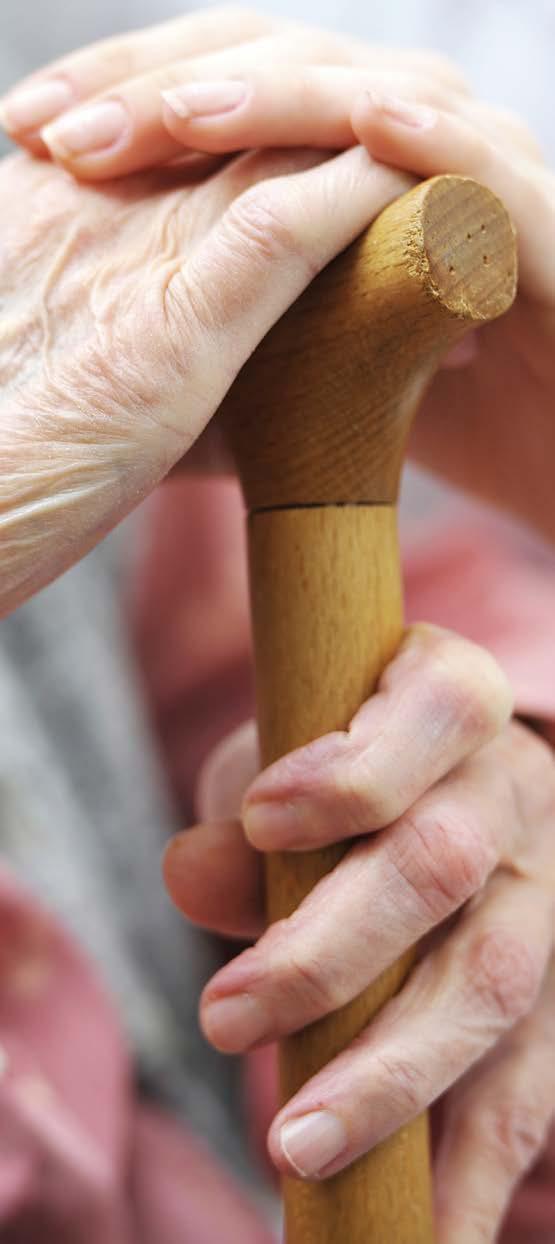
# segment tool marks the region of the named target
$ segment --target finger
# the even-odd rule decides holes
[[[175,358],[190,360],[189,391],[203,393],[202,407],[196,409],[194,427],[180,426],[180,444],[176,457],[183,454],[203,430],[252,350],[316,275],[333,257],[353,241],[383,207],[412,184],[405,176],[373,163],[359,146],[330,160],[306,149],[284,153],[250,153],[234,161],[229,173],[232,192],[240,179],[251,182],[250,188],[237,197],[181,266],[173,266],[164,291],[166,341]],[[284,175],[258,181],[272,161],[292,170]],[[186,237],[190,218],[189,200],[185,199],[183,228]],[[227,168],[220,178],[222,187],[227,186]],[[304,172],[293,172],[304,164]]]
[[[58,60],[20,82],[0,103],[0,120],[6,130],[20,143],[36,145],[39,130],[67,109],[130,78],[151,71],[183,56],[195,56],[263,35],[274,28],[275,20],[245,9],[223,7],[195,13],[165,23],[98,42]]]
[[[298,34],[293,38],[288,35],[257,40],[221,50],[194,60],[173,61],[161,69],[131,79],[107,94],[97,96],[85,106],[68,112],[41,131],[41,136],[55,159],[78,177],[94,179],[120,176],[155,163],[164,163],[182,152],[182,144],[171,135],[163,124],[161,91],[181,84],[185,79],[224,80],[257,70],[278,60],[317,62],[322,52],[323,38]],[[332,55],[340,64],[347,54],[339,42]]]
[[[538,770],[533,747],[520,756],[520,732],[516,727],[460,766],[381,836],[359,844],[313,890],[289,919],[271,926],[258,943],[221,970],[208,985],[203,996],[203,1022],[211,1041],[232,1053],[297,1030],[348,1003],[421,938],[451,916],[484,885],[501,858],[517,857],[522,843],[538,838],[549,841],[551,836],[554,776],[544,763]]]
[[[407,984],[357,1040],[305,1086],[280,1112],[269,1131],[269,1149],[277,1168],[285,1174],[313,1179],[333,1175],[422,1112],[534,1006],[551,951],[553,935],[553,897],[528,881],[500,874],[489,885],[479,905],[471,908],[441,947],[429,955],[413,973]]]
[[[554,179],[535,159],[516,158],[468,119],[442,110],[424,109],[405,99],[379,99],[366,93],[356,102],[352,116],[353,130],[374,157],[410,170],[421,176],[450,172],[474,177],[497,194],[503,200],[515,224],[518,238],[521,281],[524,290],[551,304],[555,282],[555,259],[552,248],[546,247],[544,239],[552,237],[555,224]],[[489,262],[487,234],[484,233],[484,263]]]
[[[245,789],[259,768],[259,749],[256,725],[252,720],[244,723],[225,738],[211,753],[204,763],[198,780],[196,801],[199,815],[204,822],[230,818],[238,818]]]
[[[226,77],[251,70],[284,56],[301,61],[305,58],[317,62],[330,41],[323,34],[300,32],[293,36],[286,34],[226,45],[206,55],[193,59],[189,48],[185,60],[176,59],[175,48],[163,65],[132,76],[117,79],[108,91],[88,96],[85,106],[65,109],[62,115],[41,129],[40,136],[54,158],[82,179],[106,178],[124,174],[147,166],[154,161],[158,164],[166,162],[182,152],[182,145],[171,136],[163,125],[161,91],[182,82],[186,76],[210,79]],[[338,39],[337,46],[329,54],[340,62],[349,54]],[[10,106],[4,104],[4,116],[11,117]]]
[[[291,66],[290,61],[269,64],[265,71],[221,81],[193,79],[189,74],[183,83],[162,92],[164,103],[162,114],[164,125],[179,143],[206,152],[227,152],[255,146],[319,146],[341,149],[356,142],[350,116],[357,96],[364,87],[401,92],[418,100],[449,108],[450,95],[443,86],[427,77],[398,72],[348,68],[337,66]]]
[[[459,102],[461,115],[471,121],[483,132],[493,138],[500,146],[504,147],[507,155],[514,159],[517,150],[526,157],[545,163],[545,157],[537,140],[520,117],[509,109],[486,106],[481,101],[467,97]]]
[[[276,762],[257,778],[245,796],[243,817],[246,833],[258,850],[305,849],[381,829],[401,816],[426,790],[499,731],[511,713],[511,694],[506,679],[490,655],[484,650],[450,632],[434,626],[420,625],[409,628],[399,652],[381,677],[376,694],[358,711],[347,732],[332,733]]]
[[[450,1092],[444,1113],[442,1139],[435,1166],[435,1192],[438,1244],[481,1244],[485,1241],[494,1241],[516,1186],[543,1149],[555,1110],[555,1061],[552,1054],[555,1037],[555,966],[553,962],[540,998],[532,1013],[484,1060]],[[528,1235],[553,1228],[553,1197],[548,1201],[527,1199],[525,1227]]]
[[[119,84],[117,89],[96,97],[84,107],[70,110],[42,131],[42,136],[53,156],[80,178],[105,178],[118,176],[171,159],[182,151],[183,139],[180,134],[170,133],[165,125],[162,92],[172,91],[188,83],[200,87],[208,85],[212,91],[219,84],[225,95],[220,107],[231,115],[237,109],[242,114],[241,99],[245,88],[249,92],[251,83],[259,86],[262,106],[272,92],[264,86],[266,74],[275,75],[275,67],[281,65],[285,73],[297,64],[301,83],[296,95],[306,110],[310,90],[302,87],[302,74],[306,67],[318,63],[324,56],[331,65],[344,66],[351,63],[354,53],[349,41],[331,38],[323,32],[308,32],[300,30],[236,45],[196,59],[173,60],[162,68]],[[353,135],[348,116],[344,116],[343,125],[333,124],[336,143],[325,140],[323,126],[318,127],[319,142],[327,146],[353,145]],[[275,140],[269,135],[263,145],[281,142],[282,135],[286,145],[294,145],[284,123],[278,127],[274,123]],[[423,77],[397,74],[395,81],[425,90]],[[224,151],[254,144],[238,141],[224,146],[208,142],[207,151]],[[434,100],[445,101],[445,92],[430,86],[428,92]],[[294,116],[295,108],[289,105],[288,117]],[[196,135],[189,135],[190,146]],[[328,105],[328,118],[333,109]],[[256,100],[250,111],[258,107]],[[343,103],[343,115],[348,111]]]
[[[75,324],[71,339],[76,348],[55,351],[59,340],[51,341],[56,375],[52,379],[49,361],[40,360],[3,434],[4,454],[2,536],[5,549],[0,609],[11,609],[84,554],[158,483],[204,431],[242,366],[263,337],[326,263],[349,244],[384,206],[412,184],[411,179],[374,163],[360,147],[332,160],[315,151],[260,152],[237,158],[208,181],[186,180],[180,169],[111,186],[108,193],[76,191],[71,178],[55,178],[57,210],[50,213],[48,253],[57,254],[62,264],[61,285],[73,288],[67,272],[77,235],[90,258],[94,249],[89,233],[82,235],[83,219],[105,238],[103,270],[107,283],[99,305],[76,295],[84,323],[103,322],[104,298],[119,282],[137,312],[126,316],[125,299],[117,301],[115,333],[94,333],[93,355]],[[42,187],[53,180],[40,162],[13,160],[13,176]],[[31,237],[44,217],[42,197],[30,213]],[[29,313],[42,329],[40,288]],[[27,415],[40,398],[40,430]],[[222,216],[214,220],[214,197],[223,198]],[[250,188],[234,199],[241,176]],[[16,340],[20,325],[12,316],[11,335]],[[97,269],[83,260],[89,282]],[[49,441],[48,470],[40,450]],[[98,427],[95,439],[83,431],[85,425]],[[96,347],[102,352],[102,368],[96,367]],[[280,164],[282,176],[267,177]],[[42,363],[49,374],[41,385]]]
[[[316,58],[331,63],[341,47],[349,63],[372,63],[379,68],[419,73],[435,80],[451,90],[467,94],[467,85],[457,67],[441,55],[428,51],[369,46],[333,33],[260,14],[247,9],[225,7],[198,13],[98,42],[58,60],[18,83],[0,103],[0,122],[15,140],[39,153],[46,149],[39,137],[40,129],[70,108],[134,77],[144,75],[183,57],[194,57],[268,35],[292,33],[296,44],[302,41],[317,51]]]
[[[230,821],[202,824],[174,836],[166,849],[163,860],[163,876],[170,898],[183,914],[196,924],[228,936],[246,938],[257,937],[264,926],[264,908],[263,877],[260,858],[245,840],[240,821]]]
[[[250,720],[230,734],[212,752],[202,767],[197,788],[197,805],[202,824],[174,836],[166,849],[163,861],[164,880],[171,898],[180,911],[195,923],[229,936],[244,938],[257,937],[265,926],[262,859],[247,842],[237,816],[245,787],[258,766],[258,744],[255,724]]]

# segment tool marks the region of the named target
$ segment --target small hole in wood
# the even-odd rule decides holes
[[[449,268],[449,273],[453,275],[454,273],[455,275],[455,267],[452,265],[450,265]]]
[[[481,228],[481,232],[485,232],[486,228],[486,227],[483,223],[480,228]]]
[[[488,265],[490,261],[488,255],[484,254],[483,257],[483,263],[484,265]]]
[[[472,234],[471,232],[467,232],[467,240],[471,240],[473,235]]]

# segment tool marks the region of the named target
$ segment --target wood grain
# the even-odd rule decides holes
[[[514,234],[508,215],[495,196],[469,179],[447,175],[422,184],[386,209],[359,241],[319,276],[295,306],[269,334],[239,376],[220,412],[250,512],[249,539],[259,727],[264,764],[328,731],[347,728],[350,717],[369,694],[400,641],[402,618],[394,507],[407,437],[418,403],[443,353],[467,332],[509,309],[517,286]],[[286,1244],[430,1244],[433,1238],[426,1122],[421,1118],[333,1179],[311,1184],[285,1179]],[[282,1097],[284,1101],[362,1029],[379,1006],[398,989],[411,965],[411,952],[350,1005],[284,1042],[281,1051]],[[268,865],[268,911],[271,920],[288,916],[322,875],[336,865],[343,847],[317,852],[274,856]]]
[[[358,706],[370,695],[383,668],[397,648],[403,629],[395,515],[393,507],[348,505],[256,513],[248,522],[259,731],[264,764],[328,731],[330,724],[345,729]],[[364,1244],[373,1239],[401,1244],[427,1244],[431,1237],[431,1205],[424,1120],[419,1120],[330,1181],[307,1184],[284,1180],[287,1240],[305,1244]],[[283,1042],[280,1057],[281,1096],[284,1102],[364,1028],[371,1017],[401,984],[413,960],[410,952],[350,1005]],[[327,850],[270,856],[268,867],[269,919],[287,917],[322,876],[335,866],[347,848],[335,845]],[[406,1216],[406,1203],[411,1203],[410,1221]],[[368,558],[367,549],[380,551]],[[373,950],[368,946],[370,970]]]
[[[424,182],[385,209],[365,234],[322,273],[268,335],[237,378],[220,411],[238,469],[249,509],[352,501],[395,502],[406,441],[419,401],[443,354],[469,331],[509,309],[516,289],[516,261],[513,225],[496,196],[467,177],[445,176]]]

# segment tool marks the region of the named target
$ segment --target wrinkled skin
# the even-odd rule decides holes
[[[317,270],[356,236],[372,216],[409,184],[406,177],[375,165],[358,149],[327,162],[312,152],[248,154],[220,168],[179,168],[94,187],[79,185],[64,171],[21,155],[0,164],[0,287],[3,307],[0,325],[0,558],[2,566],[1,613],[12,608],[79,558],[152,489],[207,425],[240,367],[265,332],[302,290]],[[343,200],[346,208],[339,219],[335,205]]]
[[[277,157],[258,155],[234,160],[214,181],[160,197],[171,173],[141,181],[135,178],[126,184],[112,178],[164,163],[181,152],[207,151],[217,158],[278,143],[292,148],[288,159],[282,153],[276,165],[293,169],[301,158],[298,147],[311,146],[332,150],[361,142],[372,160],[406,172],[397,176],[395,194],[412,181],[446,171],[476,177],[501,197],[516,223],[521,283],[515,309],[478,335],[478,348],[465,367],[439,372],[415,424],[411,452],[421,462],[464,488],[513,511],[555,539],[555,510],[551,501],[555,425],[551,416],[555,388],[554,180],[532,135],[517,116],[474,98],[456,65],[423,49],[389,49],[241,9],[211,9],[81,49],[16,85],[2,103],[0,116],[15,141],[37,155],[50,153],[81,181],[105,186],[96,192],[30,165],[5,163],[0,171],[0,205],[4,230],[0,289],[7,288],[8,325],[12,320],[10,283],[25,291],[24,324],[36,324],[33,353],[45,320],[36,301],[67,224],[73,258],[73,285],[80,293],[71,314],[70,278],[60,254],[55,281],[49,280],[50,376],[37,370],[34,392],[26,391],[27,375],[17,406],[1,415],[11,463],[22,412],[25,422],[41,413],[36,447],[39,474],[45,459],[41,436],[52,431],[55,445],[61,421],[69,428],[80,403],[74,439],[80,440],[78,468],[69,454],[55,485],[50,471],[25,485],[31,498],[74,487],[88,488],[88,517],[65,493],[59,505],[71,514],[71,553],[65,516],[62,522],[68,564],[162,475],[166,465],[188,447],[214,412],[238,365],[323,263],[364,227],[391,195],[369,192],[364,208],[352,210],[352,166],[330,161],[327,204],[315,197],[309,179],[296,189],[289,178],[287,196],[265,188],[264,198],[246,219],[238,220],[208,264],[190,266],[208,228],[242,187],[267,175]],[[87,155],[76,156],[60,141],[92,104],[118,100],[128,119],[122,140]],[[181,117],[168,107],[166,87],[200,86],[230,77],[246,86],[246,105],[233,110]],[[17,107],[18,90],[62,80],[69,94],[45,130]],[[11,335],[6,363],[0,354],[0,380],[5,369],[16,377],[23,346],[17,327],[7,327],[4,319],[0,344]],[[56,571],[45,542],[25,589],[16,582],[12,601]],[[107,452],[104,480],[90,476],[90,436],[80,428],[84,405],[85,423]],[[88,333],[88,356],[66,361],[78,334]],[[57,375],[55,340],[65,348],[64,376]],[[94,289],[93,321],[86,325],[88,283]],[[257,322],[245,325],[244,304],[256,305]],[[19,498],[0,494],[0,506],[8,512]],[[51,508],[44,530],[59,537]],[[373,165],[380,184],[387,175],[382,164]],[[23,285],[18,254],[29,278]]]
[[[389,200],[410,186],[412,178],[382,164],[359,147],[332,158],[307,151],[253,152],[219,166],[210,160],[94,185],[80,184],[56,166],[19,155],[0,164],[0,212],[3,226],[0,254],[0,459],[4,468],[0,490],[0,555],[3,569],[0,614],[10,610],[84,554],[158,482],[204,431],[244,360],[320,268],[353,239]],[[506,317],[482,330],[474,356],[462,367],[438,372],[415,425],[411,450],[419,460],[459,484],[522,515],[548,535],[555,535],[550,468],[555,431],[550,415],[553,390],[553,310],[549,266],[540,263],[541,240],[552,218],[548,176],[542,171],[526,187],[539,232],[521,230],[522,284],[517,304]],[[212,428],[200,444],[200,463],[213,462]],[[521,169],[510,189],[523,217]],[[390,158],[409,161],[398,145]],[[524,168],[539,169],[528,153]],[[385,142],[376,156],[386,159]],[[425,171],[434,172],[433,154]],[[488,181],[499,190],[497,174]]]
[[[5,598],[11,608],[99,539],[160,478],[193,438],[187,419],[180,419],[184,387],[194,343],[175,331],[171,290],[185,231],[192,243],[201,212],[186,219],[182,193],[168,190],[168,177],[145,179],[97,189],[80,187],[60,170],[19,157],[4,162],[0,174],[0,212],[3,223],[0,277],[3,311],[0,338],[2,488],[0,534]],[[209,209],[202,185],[187,196],[187,204],[196,199],[205,219]]]

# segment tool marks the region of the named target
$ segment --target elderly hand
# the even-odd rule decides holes
[[[323,161],[315,152],[248,153],[213,171],[179,168],[94,187],[79,185],[66,171],[22,155],[0,163],[0,298],[0,564],[2,568],[0,613],[7,612],[81,556],[146,495],[193,443],[213,415],[242,364],[268,330],[321,268],[356,236],[382,207],[410,184],[406,176],[375,165],[360,148]]]
[[[409,629],[401,649],[383,676],[377,694],[359,710],[347,732],[331,734],[277,762],[253,781],[242,801],[242,821],[231,814],[257,767],[253,727],[244,728],[220,747],[205,770],[200,789],[204,824],[173,839],[165,858],[165,877],[174,902],[194,921],[232,935],[257,938],[263,926],[260,852],[316,848],[341,838],[356,839],[334,871],[320,883],[292,917],[275,925],[213,978],[203,996],[201,1014],[206,1036],[223,1051],[242,1052],[300,1028],[352,999],[418,939],[421,958],[403,988],[355,1043],[323,1070],[281,1110],[270,1129],[269,1146],[274,1163],[286,1174],[320,1179],[338,1171],[446,1093],[436,1165],[437,1218],[440,1244],[492,1243],[516,1185],[544,1145],[555,1105],[555,974],[551,965],[555,927],[555,862],[553,852],[555,766],[549,746],[511,717],[507,682],[488,653],[446,631],[421,625]]]
[[[242,10],[224,9],[198,14],[84,49],[33,76],[4,101],[4,122],[15,139],[37,152],[50,153],[81,179],[102,179],[168,160],[186,150],[223,153],[271,145],[345,147],[361,141],[373,159],[424,177],[449,171],[474,176],[501,196],[516,222],[520,256],[520,296],[509,315],[481,330],[474,353],[458,354],[468,365],[438,373],[412,431],[412,453],[418,460],[455,483],[532,521],[553,540],[555,533],[551,464],[555,455],[555,424],[551,417],[555,392],[555,184],[532,137],[519,118],[472,98],[456,67],[434,53],[380,47]]]

